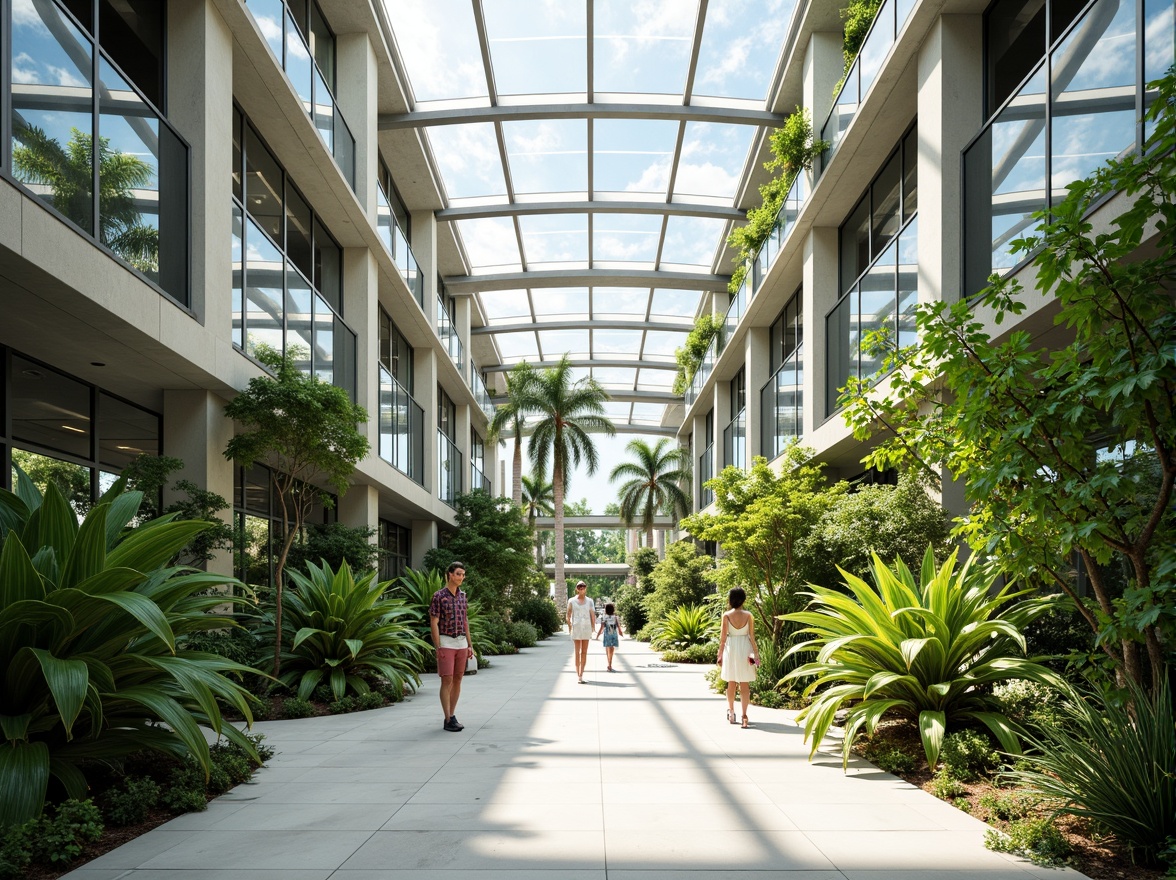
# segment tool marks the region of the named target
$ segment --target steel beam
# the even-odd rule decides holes
[[[578,103],[537,101],[503,106],[489,106],[417,111],[400,114],[381,114],[378,118],[378,129],[392,130],[475,123],[557,119],[598,119],[603,118],[708,122],[773,127],[781,127],[787,119],[785,115],[738,105],[718,106],[635,103],[582,102]]]
[[[730,276],[665,270],[611,269],[574,269],[499,273],[469,276],[456,276],[445,279],[446,288],[455,295],[476,293],[482,291],[593,286],[657,288],[706,291],[725,290]]]
[[[679,203],[660,201],[592,201],[522,202],[444,208],[434,212],[436,219],[440,222],[474,219],[518,216],[523,215],[586,214],[608,213],[698,217],[739,221],[746,220],[746,212],[736,207],[690,203]]]
[[[660,330],[687,333],[691,330],[693,325],[689,323],[673,323],[646,321],[635,321],[590,319],[582,320],[527,322],[486,326],[471,329],[471,336],[490,335],[513,332],[555,330]]]

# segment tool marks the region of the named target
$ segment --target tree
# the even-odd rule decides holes
[[[287,560],[287,570],[309,571],[308,564],[328,566],[332,571],[339,571],[345,564],[359,576],[377,568],[382,550],[372,541],[377,529],[366,526],[350,526],[339,522],[310,524],[303,529],[301,538],[292,545]]]
[[[715,590],[715,559],[700,552],[692,540],[678,540],[666,548],[665,558],[658,562],[648,577],[654,590],[643,599],[648,621],[656,622],[662,619],[670,612],[679,607],[701,605]]]
[[[666,438],[660,438],[653,447],[638,437],[627,444],[626,448],[636,460],[619,463],[610,473],[610,482],[625,478],[630,478],[620,488],[620,518],[629,527],[639,519],[646,532],[646,546],[652,546],[654,519],[659,511],[678,519],[688,514],[691,508],[690,487],[690,457],[688,451],[679,447],[666,448],[672,442]]]
[[[466,590],[472,599],[480,601],[489,612],[502,613],[513,596],[514,588],[523,585],[529,587],[534,578],[532,551],[532,531],[524,519],[521,510],[506,499],[494,497],[483,490],[476,490],[456,498],[456,530],[447,534],[441,547],[429,551],[422,562],[424,570],[437,569],[443,571],[453,560],[459,560],[467,566]]]
[[[718,580],[723,587],[744,586],[760,633],[767,635],[778,645],[784,628],[780,615],[798,610],[798,591],[804,586],[798,555],[803,542],[811,536],[821,518],[847,490],[844,482],[828,488],[820,464],[811,463],[812,450],[792,444],[784,451],[781,473],[777,474],[762,456],[755,457],[749,472],[730,465],[705,485],[713,491],[718,512],[696,514],[684,519],[682,525],[695,539],[719,542],[725,554],[719,563]]]
[[[536,564],[541,570],[544,562],[542,533],[536,531],[535,526],[538,515],[553,515],[554,511],[553,485],[541,474],[537,473],[531,477],[523,476],[521,480],[522,484],[522,509],[526,512],[528,524],[534,534]]]
[[[315,502],[330,500],[312,481],[321,480],[343,495],[349,486],[348,480],[358,462],[368,451],[369,443],[356,427],[368,419],[365,410],[351,401],[344,390],[298,370],[292,358],[260,345],[256,356],[274,375],[251,379],[246,389],[225,406],[225,414],[245,429],[231,439],[224,456],[248,468],[258,462],[268,462],[281,518],[283,539],[275,567],[274,590],[275,638],[273,672],[275,678],[280,672],[284,571],[288,554]]]
[[[488,437],[493,442],[508,433],[512,435],[514,445],[512,471],[512,498],[516,506],[522,507],[522,440],[526,417],[529,411],[528,392],[535,379],[535,374],[530,365],[524,362],[515,366],[506,376],[506,402],[495,404],[494,414],[488,425]]]
[[[573,382],[571,361],[564,355],[556,366],[542,371],[530,383],[525,397],[526,409],[537,414],[539,420],[534,428],[529,446],[529,451],[535,471],[546,473],[550,460],[552,477],[555,526],[555,586],[557,599],[567,600],[567,588],[564,573],[564,500],[570,466],[578,466],[583,460],[590,475],[595,473],[599,460],[598,452],[589,434],[593,432],[615,435],[615,428],[610,420],[603,415],[607,392],[590,376]]]
[[[1099,639],[1120,683],[1162,683],[1176,621],[1172,584],[1176,569],[1176,518],[1172,510],[1176,474],[1176,309],[1173,302],[1174,253],[1172,231],[1176,224],[1176,82],[1170,70],[1147,114],[1154,130],[1141,153],[1110,162],[1088,179],[1071,184],[1066,199],[1035,216],[1041,225],[1039,234],[1013,242],[1013,252],[1032,257],[1037,292],[1048,298],[1060,344],[1047,345],[1024,329],[996,337],[977,313],[988,313],[995,325],[1026,310],[1028,298],[1016,277],[994,277],[976,300],[922,305],[915,314],[921,344],[890,355],[891,377],[850,384],[843,397],[856,437],[884,436],[866,460],[875,466],[911,463],[935,478],[942,472],[963,483],[970,510],[955,529],[978,552],[998,556],[1007,573],[1034,582],[1050,582],[1069,595]],[[1095,233],[1087,214],[1115,192],[1124,208],[1105,231]],[[1072,574],[1077,559],[1087,575],[1093,602],[1079,596]]]

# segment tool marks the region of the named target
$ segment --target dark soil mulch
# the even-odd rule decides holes
[[[1099,834],[1086,819],[1060,815],[1054,822],[1073,848],[1068,864],[1093,880],[1163,880],[1166,875],[1164,869],[1133,864],[1129,851],[1110,836]],[[923,749],[918,732],[914,725],[904,721],[891,721],[880,724],[874,736],[874,742],[883,742],[900,748],[909,755],[917,756],[916,769],[910,773],[896,775],[930,793],[933,776],[923,756]],[[967,800],[969,813],[1000,829],[1008,824],[988,817],[978,801],[986,794],[995,791],[1007,794],[1018,790],[1008,786],[998,788],[988,781],[982,780],[963,784],[967,792],[960,797]],[[855,747],[854,752],[861,755],[864,741],[860,741]]]

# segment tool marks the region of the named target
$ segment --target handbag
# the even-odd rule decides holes
[[[475,675],[478,671],[478,659],[476,653],[467,657],[465,669],[465,675]]]

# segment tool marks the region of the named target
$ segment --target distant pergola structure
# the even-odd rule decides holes
[[[645,528],[638,526],[629,527],[616,516],[608,515],[590,515],[586,516],[564,516],[564,531],[575,529],[604,530],[626,530],[626,551],[632,553],[639,545],[639,539]],[[565,574],[626,576],[630,573],[628,563],[606,564],[578,564],[565,562]],[[653,528],[656,534],[656,545],[660,559],[665,556],[666,533],[678,529],[675,522],[670,516],[660,515],[654,518]],[[535,520],[535,530],[554,530],[554,516],[537,516]],[[554,564],[547,566],[548,574],[554,574]]]

